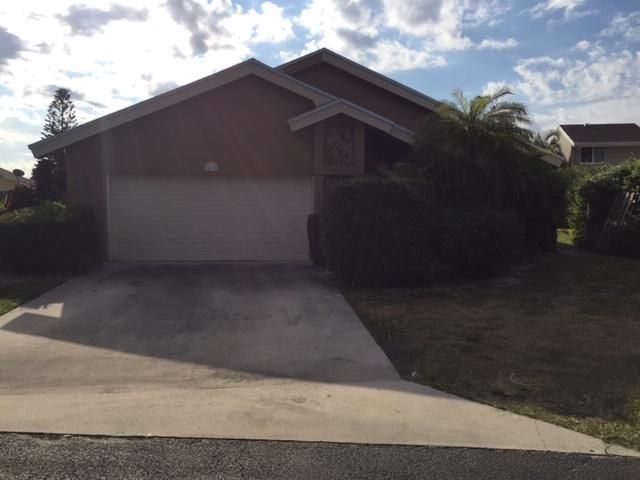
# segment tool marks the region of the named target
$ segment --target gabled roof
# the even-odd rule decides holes
[[[255,75],[281,87],[296,93],[313,101],[316,106],[334,100],[336,97],[268,66],[254,59],[250,59],[246,61],[196,81],[89,122],[57,135],[29,145],[30,149],[35,157],[41,157],[89,137],[163,109],[204,93],[249,75]]]
[[[381,74],[363,66],[326,48],[321,49],[298,58],[276,67],[288,74],[294,74],[309,67],[323,62],[331,65],[414,103],[430,110],[435,110],[440,103],[436,100]]]
[[[339,114],[343,114],[384,132],[406,143],[413,144],[414,140],[414,132],[399,125],[387,118],[377,114],[344,99],[337,99],[288,120],[291,130],[294,132]]]
[[[560,128],[571,141],[573,145],[588,146],[602,144],[607,144],[623,146],[632,145],[640,145],[640,126],[633,123],[622,123],[618,124],[570,124],[560,125]]]

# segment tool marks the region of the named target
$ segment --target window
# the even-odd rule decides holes
[[[594,148],[593,151],[593,162],[596,163],[600,163],[604,162],[604,148]]]
[[[605,155],[604,154],[604,148],[599,148],[583,147],[581,150],[581,163],[603,163]]]

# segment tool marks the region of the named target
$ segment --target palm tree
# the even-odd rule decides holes
[[[548,130],[540,131],[532,134],[531,141],[532,144],[542,148],[555,154],[559,156],[561,152],[560,150],[558,130],[554,129],[550,129]]]
[[[557,155],[559,155],[563,152],[560,151],[560,135],[557,128],[555,129],[547,130],[541,133],[541,135],[547,145],[547,148]]]
[[[469,100],[460,90],[453,93],[454,101],[442,102],[436,112],[427,118],[417,136],[413,159],[414,163],[424,175],[431,179],[441,200],[451,203],[482,203],[500,207],[519,200],[525,195],[531,176],[529,165],[531,157],[535,155],[531,145],[532,132],[529,128],[531,121],[527,108],[524,104],[506,100],[513,93],[507,88],[501,88],[490,94],[476,96]]]
[[[438,109],[438,114],[442,123],[457,130],[462,127],[467,134],[479,138],[487,136],[507,141],[517,141],[526,142],[530,136],[530,130],[527,128],[531,123],[527,107],[522,103],[507,101],[503,98],[514,94],[505,86],[489,94],[476,96],[470,100],[459,90],[453,91],[454,102],[444,101]]]

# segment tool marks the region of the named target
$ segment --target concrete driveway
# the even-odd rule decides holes
[[[325,274],[305,265],[254,264],[211,264],[203,265],[120,265],[72,280],[0,318],[0,431],[123,435],[141,435],[440,445],[632,454],[589,437],[554,426],[498,410],[401,380],[391,364]]]

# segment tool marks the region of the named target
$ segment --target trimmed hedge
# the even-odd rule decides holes
[[[435,211],[427,183],[398,180],[387,180],[375,177],[364,177],[347,181],[336,187],[327,200],[322,219],[322,244],[327,268],[335,273],[348,284],[374,286],[419,284],[429,282],[433,277],[434,263],[429,246],[431,229],[429,225],[435,220]]]
[[[522,258],[525,248],[524,228],[519,222],[516,215],[512,213],[493,210],[487,210],[468,208],[453,208],[444,210],[438,233],[441,237],[440,241],[436,247],[440,254],[440,259],[444,264],[453,267],[461,276],[476,277],[491,276],[502,272]]]
[[[64,273],[84,271],[96,263],[96,241],[95,222],[92,214],[84,210],[76,210],[56,202],[46,202],[38,206],[16,210],[0,216],[0,270],[11,273]]]
[[[327,267],[347,283],[360,286],[401,286],[426,284],[444,275],[450,275],[475,277],[492,275],[500,272],[520,258],[524,249],[523,228],[514,214],[475,208],[440,208],[433,199],[429,183],[394,179],[365,178],[347,182],[337,187],[327,202],[322,220],[322,245]]]

